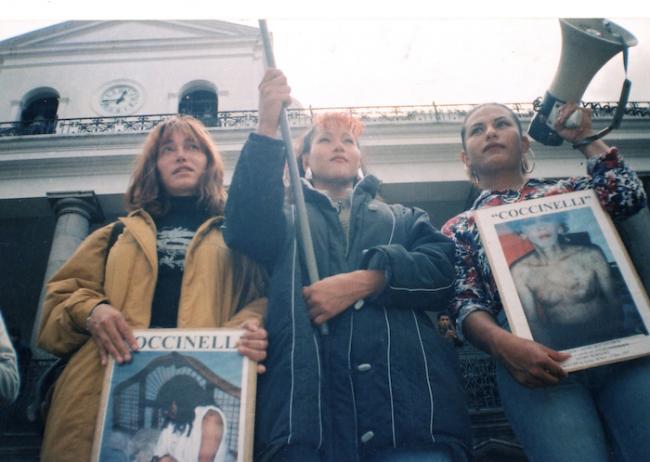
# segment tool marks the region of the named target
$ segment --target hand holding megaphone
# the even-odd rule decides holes
[[[591,109],[585,108],[580,108],[576,102],[569,102],[559,107],[557,111],[554,127],[555,130],[561,138],[572,143],[578,142],[591,134],[592,130],[592,113]]]
[[[591,139],[594,135],[594,131],[592,125],[592,109],[581,107],[575,102],[569,102],[559,107],[557,111],[555,123],[553,127],[558,136],[562,139],[571,143],[579,149],[587,158],[604,153],[610,148],[602,139]],[[588,140],[584,144],[583,140]]]
[[[581,124],[583,119],[581,110],[575,110],[565,118],[563,123],[560,122],[560,117],[556,122],[556,131],[563,128],[578,128]]]
[[[628,31],[606,19],[600,18],[577,18],[573,19],[561,19],[562,47],[560,59],[553,82],[541,102],[539,110],[529,126],[528,133],[534,140],[546,145],[561,145],[564,139],[556,130],[560,108],[568,101],[580,101],[588,85],[600,68],[616,54],[623,52],[624,66],[627,72],[627,48],[637,44],[636,38]],[[616,113],[610,126],[580,143],[573,143],[576,148],[600,138],[619,125],[625,109],[631,83],[627,78],[624,82]],[[580,127],[582,123],[577,112],[576,116],[565,118],[565,128]]]

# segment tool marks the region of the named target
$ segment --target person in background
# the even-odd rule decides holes
[[[119,220],[125,227],[106,255],[113,224],[93,232],[50,280],[44,305],[44,317],[39,336],[39,345],[52,354],[71,358],[56,383],[51,406],[47,418],[41,458],[48,461],[89,461],[100,400],[103,374],[109,355],[118,363],[128,362],[137,346],[131,329],[156,328],[228,327],[244,329],[238,351],[254,361],[264,361],[267,345],[266,332],[261,323],[266,304],[263,294],[265,278],[263,270],[247,258],[227,248],[222,237],[222,214],[226,198],[223,182],[223,162],[205,127],[191,116],[169,118],[153,128],[145,140],[143,151],[137,160],[126,196],[129,215]],[[264,372],[264,366],[258,363],[258,372]]]
[[[19,366],[20,370],[23,371],[26,369],[31,361],[32,355],[31,349],[28,345],[24,343],[22,339],[22,335],[20,329],[15,327],[7,329],[9,333],[10,339],[16,352]]]
[[[466,116],[461,131],[462,150],[461,159],[471,179],[482,191],[470,210],[453,218],[444,225],[443,232],[455,240],[457,274],[456,295],[452,303],[452,312],[459,329],[469,341],[497,359],[497,384],[507,417],[531,462],[609,461],[607,441],[611,441],[617,461],[644,461],[650,453],[650,426],[646,424],[650,410],[650,357],[642,358],[568,374],[561,365],[570,355],[510,333],[498,290],[472,212],[477,209],[580,190],[594,189],[602,205],[615,220],[630,216],[646,206],[646,196],[640,180],[614,148],[598,140],[579,148],[587,160],[587,176],[564,179],[531,179],[532,164],[528,154],[531,142],[522,132],[520,121],[508,107],[494,102],[474,107]],[[590,111],[582,108],[582,124],[576,128],[564,128],[563,124],[578,106],[571,102],[560,109],[556,130],[566,140],[576,144],[592,133]]]
[[[0,407],[4,407],[9,405],[17,398],[20,388],[20,375],[18,369],[17,359],[15,350],[10,340],[1,311],[0,313]]]
[[[363,125],[349,114],[331,113],[320,115],[299,143],[302,183],[320,278],[311,285],[299,256],[293,208],[285,202],[284,184],[285,144],[276,138],[281,106],[291,101],[290,90],[281,70],[268,70],[260,84],[259,125],[242,150],[229,192],[224,235],[228,244],[266,265],[272,273],[266,326],[269,331],[268,373],[259,379],[256,418],[256,461],[465,461],[469,456],[471,445],[468,417],[456,354],[438,334],[425,309],[446,307],[454,282],[453,243],[434,229],[424,211],[378,200],[379,180],[371,175],[363,176],[359,141]],[[329,334],[324,336],[318,328],[327,322]]]
[[[448,340],[455,346],[462,346],[463,343],[458,336],[455,328],[449,317],[449,313],[444,311],[437,314],[437,323],[438,331],[440,335]]]

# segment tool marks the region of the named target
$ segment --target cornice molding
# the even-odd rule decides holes
[[[20,178],[26,181],[48,178],[69,177],[87,178],[104,175],[128,177],[135,157],[139,152],[146,136],[144,133],[120,133],[79,135],[49,135],[0,138],[0,181],[12,181]],[[459,160],[460,144],[458,137],[460,123],[425,123],[368,125],[362,141],[362,151],[366,157],[369,168],[389,183],[456,181],[464,179],[465,175]],[[650,121],[632,121],[624,122],[621,129],[612,133],[606,140],[609,144],[618,146],[627,160],[640,172],[650,172]],[[559,148],[534,145],[537,161],[536,174],[546,176],[563,176],[569,174],[584,174],[585,159],[567,144]],[[228,177],[230,176],[239,157],[239,153],[251,129],[213,128],[210,132],[221,152]]]
[[[0,50],[7,49],[18,51],[46,46],[68,46],[75,47],[94,42],[83,39],[89,32],[106,30],[112,27],[121,27],[125,25],[138,25],[157,26],[162,30],[173,30],[187,34],[187,39],[198,38],[210,38],[220,40],[246,40],[255,39],[259,34],[258,28],[216,20],[173,20],[169,21],[161,20],[114,20],[112,21],[67,21],[11,38],[0,42]],[[126,43],[132,41],[136,42],[143,39],[127,40],[109,41],[101,40],[105,43]],[[68,40],[76,35],[80,38],[79,42],[56,43],[57,41]],[[157,40],[173,40],[186,39],[183,37],[176,37],[168,39],[159,39]],[[153,38],[152,42],[158,41]]]

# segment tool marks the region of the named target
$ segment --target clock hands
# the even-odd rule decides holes
[[[115,102],[119,104],[119,103],[123,102],[127,93],[127,90],[124,90],[121,95],[117,98],[107,99],[106,98],[102,99],[102,102],[108,103],[109,102]]]
[[[132,87],[127,85],[115,85],[105,90],[101,95],[98,102],[103,112],[114,116],[128,114],[129,112],[133,112],[139,103],[140,94],[139,91]]]

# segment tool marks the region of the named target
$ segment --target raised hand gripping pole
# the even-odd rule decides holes
[[[288,170],[290,178],[292,198],[297,212],[297,219],[298,237],[305,261],[307,267],[310,284],[314,284],[320,280],[314,251],[313,242],[309,225],[300,176],[299,175],[297,162],[295,154],[293,150],[292,139],[286,110],[282,108],[280,114],[280,126],[282,138],[286,145]],[[275,61],[268,30],[266,20],[260,19],[259,24],[265,59],[265,64],[266,68],[276,68]],[[322,335],[328,335],[328,330],[327,323],[323,323],[320,327],[320,331]]]

